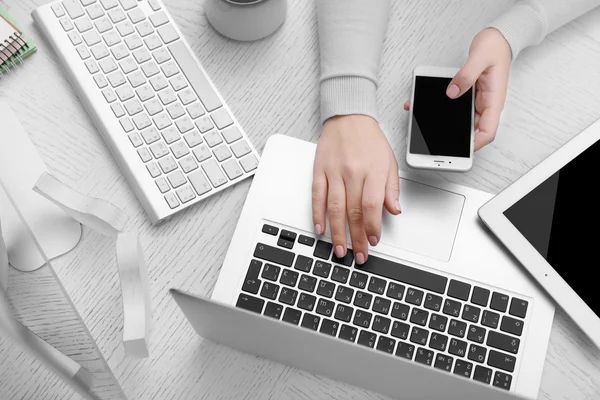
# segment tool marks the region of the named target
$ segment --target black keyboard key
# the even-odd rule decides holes
[[[410,326],[407,324],[402,322],[396,321],[394,321],[393,325],[392,323],[391,335],[399,339],[405,340],[409,338],[408,337],[410,330]]]
[[[277,245],[288,249],[293,249],[294,243],[293,241],[290,241],[280,237],[277,242]]]
[[[369,309],[370,308],[373,296],[370,294],[365,292],[357,291],[354,301],[354,305],[365,309]]]
[[[471,305],[465,305],[463,309],[462,318],[463,319],[470,322],[476,323],[478,322],[481,311],[479,308]]]
[[[380,316],[376,315],[373,321],[372,329],[378,332],[386,334],[388,333],[391,321],[390,319]]]
[[[467,329],[467,325],[465,322],[454,319],[452,319],[449,324],[448,333],[451,335],[456,336],[461,338],[464,337]]]
[[[367,284],[368,276],[365,274],[355,271],[354,270],[351,274],[350,281],[350,285],[361,289],[365,289]]]
[[[402,303],[396,302],[395,301],[392,307],[392,311],[391,316],[395,318],[403,320],[407,320],[407,319],[409,315],[410,307],[407,305]]]
[[[396,340],[382,336],[380,336],[378,341],[377,344],[377,350],[391,354],[395,353],[394,352]]]
[[[331,277],[332,280],[345,284],[347,282],[350,272],[350,270],[346,268],[338,266],[334,266],[333,271]]]
[[[352,307],[339,304],[338,305],[335,314],[335,319],[346,322],[350,322],[353,312],[354,309]]]
[[[289,267],[291,267],[295,256],[294,253],[281,249],[264,244],[258,243],[256,246],[254,253],[254,257]]]
[[[358,310],[357,310],[354,316],[353,323],[354,324],[363,328],[369,328],[372,317],[372,314],[366,311]]]
[[[387,299],[377,296],[373,304],[373,311],[386,315],[388,314],[391,306],[391,301]]]
[[[448,337],[444,335],[433,332],[431,336],[429,343],[429,347],[430,347],[436,350],[442,351],[442,352],[446,350],[446,347],[448,343]]]
[[[397,300],[402,300],[405,290],[405,286],[398,283],[390,282],[388,286],[388,287],[386,295],[391,298]]]
[[[318,294],[325,297],[330,298],[333,296],[335,288],[335,284],[332,284],[334,283],[323,280],[321,280],[318,285],[317,290],[317,294]]]
[[[277,266],[270,264],[266,263],[264,267],[262,272],[261,277],[268,280],[276,282],[279,276],[279,275],[281,268]]]
[[[304,274],[303,274],[300,279],[298,286],[300,289],[309,292],[313,292],[317,284],[317,278]]]
[[[267,299],[275,300],[279,291],[279,286],[275,284],[269,282],[265,282],[261,290],[260,295],[262,297],[269,298]]]
[[[486,331],[486,329],[482,327],[474,325],[470,325],[468,332],[467,339],[478,343],[483,343],[485,339]]]
[[[280,319],[283,309],[283,305],[272,302],[268,302],[266,306],[263,314],[266,316],[276,319]]]
[[[360,266],[360,270],[371,273],[378,276],[387,278],[441,294],[445,293],[448,278],[419,269],[411,267],[374,256],[370,255],[365,263]]]
[[[465,357],[467,350],[467,342],[466,342],[456,339],[451,338],[449,344],[448,352],[451,354],[461,357]]]
[[[267,224],[264,224],[262,228],[262,232],[267,234],[275,236],[278,234],[279,230],[278,228]]]
[[[301,271],[306,272],[310,272],[313,263],[313,259],[299,254],[294,265],[294,268]]]
[[[453,363],[453,357],[441,354],[438,354],[435,359],[434,367],[445,371],[447,372],[451,372],[452,367]]]
[[[323,319],[319,332],[330,335],[331,336],[337,336],[338,326],[339,328],[339,323],[335,321],[327,319]]]
[[[333,246],[331,243],[325,242],[321,240],[318,240],[314,251],[313,256],[326,260],[328,260],[331,254],[331,253]]]
[[[429,312],[418,308],[414,307],[411,313],[410,322],[421,326],[425,326],[426,325],[429,314]]]
[[[357,332],[358,334],[358,329],[355,327],[349,325],[343,324],[342,325],[339,334],[339,338],[352,342],[356,341]]]
[[[510,355],[501,353],[494,350],[490,350],[488,359],[487,364],[490,366],[510,372],[514,372],[516,362],[516,358]]]
[[[315,331],[319,328],[318,327],[320,321],[320,317],[317,316],[309,313],[305,313],[302,320],[301,326],[312,330]]]
[[[498,327],[500,315],[499,314],[492,311],[487,311],[487,310],[483,312],[483,313],[481,321],[482,325],[492,328],[496,328]]]
[[[354,255],[352,249],[347,249],[347,251],[346,255],[342,258],[338,258],[334,253],[332,257],[332,261],[337,264],[339,264],[347,266],[351,266],[354,260]]]
[[[442,306],[443,301],[442,297],[437,295],[431,294],[427,294],[425,297],[425,302],[424,304],[425,308],[436,311],[440,311]]]
[[[289,288],[283,287],[281,290],[279,297],[279,301],[286,304],[290,305],[294,305],[298,292],[295,290]]]
[[[427,340],[429,336],[429,332],[425,329],[416,327],[413,327],[412,330],[410,340],[411,341],[418,344],[425,345],[427,344]]]
[[[383,294],[385,291],[386,281],[382,279],[375,277],[371,277],[369,284],[368,290],[374,293],[379,294]]]
[[[419,306],[421,305],[423,299],[424,293],[423,291],[417,289],[411,288],[410,287],[407,291],[405,299],[406,302],[412,304]]]
[[[454,317],[459,317],[462,306],[463,305],[459,302],[451,299],[447,299],[444,303],[443,313]]]
[[[489,299],[490,291],[487,289],[482,288],[477,286],[475,286],[472,293],[471,300],[472,303],[478,305],[485,307],[486,307]]]
[[[429,328],[442,332],[444,332],[448,323],[448,318],[439,314],[432,314],[430,320],[429,324]]]
[[[500,328],[502,331],[507,332],[513,334],[517,336],[521,336],[523,329],[523,321],[518,319],[513,318],[508,316],[503,316],[502,321]]]
[[[411,344],[403,342],[399,342],[396,351],[395,355],[409,360],[412,360],[414,352],[415,346]]]
[[[516,298],[512,298],[510,307],[509,312],[511,315],[516,316],[521,318],[525,318],[527,311],[528,306],[528,302],[527,301]]]
[[[501,312],[505,312],[507,308],[509,299],[509,296],[507,295],[496,292],[495,291],[492,295],[491,303],[490,304],[490,308]]]
[[[295,271],[286,269],[284,269],[281,275],[280,282],[281,283],[285,285],[293,287],[296,286],[299,277],[299,273]]]
[[[473,344],[471,344],[469,348],[469,352],[468,357],[470,360],[482,363],[485,361],[487,350],[486,348]]]
[[[451,280],[448,287],[448,291],[447,295],[451,297],[466,301],[470,298],[469,297],[471,286],[469,284],[455,280]]]
[[[261,282],[259,278],[258,280],[262,263],[256,260],[252,260],[248,269],[242,288],[243,291],[254,294],[257,294],[260,288]]]
[[[473,377],[474,380],[487,384],[490,384],[492,377],[492,370],[488,368],[478,365],[477,365],[474,372]]]
[[[426,365],[431,366],[433,361],[434,352],[430,350],[420,347],[418,347],[416,352],[415,361]]]
[[[455,365],[453,373],[467,378],[470,378],[472,373],[473,368],[473,364],[467,361],[463,360],[457,360],[455,364]]]
[[[287,307],[284,312],[282,320],[283,321],[296,325],[300,324],[300,320],[302,313],[301,311]]]
[[[319,314],[329,317],[333,315],[335,304],[333,301],[331,301],[323,299],[318,299],[317,304],[316,312]]]
[[[488,336],[486,344],[491,347],[515,354],[518,353],[520,343],[519,339],[493,331],[488,332]]]
[[[298,242],[301,244],[311,247],[314,245],[315,241],[315,239],[314,238],[303,235],[300,235],[298,239]]]
[[[357,343],[360,345],[365,346],[370,348],[374,348],[376,342],[377,336],[376,334],[368,331],[362,330],[361,329]]]
[[[316,261],[314,266],[313,273],[313,274],[321,277],[326,278],[328,277],[331,270],[331,264],[323,262],[324,261]]]
[[[340,285],[338,285],[336,292],[335,298],[336,300],[344,303],[349,304],[351,303],[354,292],[354,289]]]
[[[243,293],[240,294],[236,303],[236,307],[240,308],[260,314],[262,312],[262,308],[265,302],[263,299],[257,298]]]
[[[281,238],[279,239],[284,239],[293,243],[295,242],[297,235],[296,233],[283,229],[279,237]]]
[[[305,293],[301,293],[299,297],[297,306],[303,309],[308,311],[312,311],[315,305],[316,301],[316,297]]]
[[[498,371],[497,370],[494,376],[493,385],[494,386],[503,389],[508,390],[506,391],[510,390],[512,380],[512,376],[508,374]]]

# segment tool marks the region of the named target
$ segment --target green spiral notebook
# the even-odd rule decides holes
[[[21,29],[16,24],[8,15],[6,11],[0,8],[0,78],[2,73],[6,72],[22,63],[23,59],[35,52],[36,48],[33,42],[25,36]]]

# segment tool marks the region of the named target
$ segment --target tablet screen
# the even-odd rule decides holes
[[[560,170],[530,192],[503,213],[506,217],[594,312],[600,317],[600,297],[598,293],[600,288],[595,277],[600,270],[599,256],[600,252],[600,197],[598,196],[600,181],[597,177],[600,173],[600,141],[592,145]]]

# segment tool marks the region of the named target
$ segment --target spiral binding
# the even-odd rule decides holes
[[[11,68],[15,68],[19,65],[23,63],[23,59],[20,54],[20,50],[24,48],[27,44],[27,43],[20,32],[16,32],[0,43],[0,79],[3,77],[4,73],[10,73]]]

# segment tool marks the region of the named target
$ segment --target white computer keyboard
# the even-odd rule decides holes
[[[53,48],[82,101],[153,223],[158,222],[232,185],[253,174],[258,165],[259,156],[243,130],[193,53],[160,0],[63,0],[40,7],[31,14]]]

